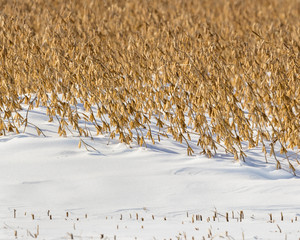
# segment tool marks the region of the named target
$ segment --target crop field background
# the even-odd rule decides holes
[[[23,239],[42,236],[48,239],[59,239],[66,228],[56,222],[60,232],[54,232],[45,214],[49,209],[57,212],[58,221],[64,221],[67,211],[76,225],[76,216],[92,215],[92,225],[83,232],[70,225],[64,236],[68,239],[90,237],[118,236],[120,222],[110,219],[118,228],[110,229],[107,223],[107,232],[95,231],[97,223],[109,222],[106,216],[126,216],[145,213],[150,223],[152,214],[160,217],[161,222],[177,222],[168,229],[174,239],[190,239],[184,231],[173,233],[173,226],[180,226],[188,220],[192,230],[202,229],[201,237],[234,239],[227,231],[226,213],[246,211],[246,225],[239,224],[237,217],[235,226],[244,226],[246,230],[233,230],[237,240],[252,231],[263,222],[260,232],[266,229],[273,234],[271,240],[299,236],[299,215],[300,134],[300,0],[98,0],[0,0],[0,211],[0,239],[7,230],[9,236]],[[138,239],[168,238],[161,224],[154,224],[152,230]],[[219,209],[224,232],[220,233],[218,226],[212,230],[210,218],[214,209]],[[194,216],[203,212],[205,226],[194,228]],[[287,221],[274,222],[269,216],[279,216],[283,212],[288,216]],[[127,234],[124,226],[123,239],[134,239],[134,234]],[[139,231],[147,226],[138,217]],[[248,239],[268,239],[254,234]],[[31,220],[31,212],[43,217]],[[150,235],[159,227],[163,229],[156,235]],[[11,220],[13,211],[17,211],[19,215]],[[127,229],[130,224],[121,219]],[[186,211],[195,214],[186,217]],[[284,224],[292,221],[294,225]]]
[[[270,155],[274,155],[274,145],[278,142],[284,155],[289,149],[298,151],[300,144],[300,92],[299,75],[300,53],[299,38],[300,34],[299,1],[199,1],[37,1],[2,1],[0,14],[1,58],[0,134],[5,135],[11,132],[20,133],[20,128],[30,124],[30,119],[18,113],[25,105],[29,110],[45,105],[50,121],[59,121],[58,135],[65,136],[71,126],[80,136],[89,136],[89,132],[77,123],[82,118],[93,124],[98,134],[109,133],[111,138],[117,137],[121,142],[129,143],[135,141],[144,146],[147,138],[154,143],[162,137],[170,136],[180,142],[185,142],[189,156],[196,151],[188,145],[192,135],[197,137],[200,151],[210,157],[221,147],[233,154],[235,159],[244,159],[242,141],[250,148],[260,146],[266,154],[266,141],[270,142]],[[154,135],[149,124],[153,119],[160,130]],[[77,104],[83,104],[85,113],[77,112]],[[289,161],[290,168],[295,171],[294,165]],[[37,132],[41,133],[40,127],[36,126]],[[279,169],[281,162],[276,160]]]

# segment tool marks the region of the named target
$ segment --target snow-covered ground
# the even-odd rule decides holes
[[[170,139],[164,139],[159,143],[143,148],[135,145],[129,146],[119,143],[115,140],[109,140],[107,136],[98,136],[92,140],[85,137],[84,141],[99,150],[86,151],[84,147],[78,148],[79,137],[57,137],[55,122],[48,123],[45,114],[45,109],[40,108],[30,112],[30,121],[42,128],[47,137],[38,136],[30,125],[24,134],[0,137],[0,239],[30,239],[36,237],[40,239],[252,239],[300,239],[300,195],[299,178],[294,176],[287,169],[277,170],[274,161],[266,163],[263,155],[259,149],[246,150],[248,156],[245,163],[234,161],[232,156],[221,151],[216,157],[210,159],[205,156],[197,154],[188,158],[186,154],[186,147]]]

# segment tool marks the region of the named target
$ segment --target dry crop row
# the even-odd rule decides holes
[[[58,0],[51,1],[35,0],[20,0],[8,1],[0,0],[0,134],[5,135],[9,132],[19,132],[20,127],[31,123],[29,118],[18,113],[26,104],[30,110],[41,105],[46,107],[50,122],[54,118],[59,120],[58,135],[66,135],[66,128],[72,126],[80,135],[89,136],[88,131],[77,124],[80,118],[93,123],[98,133],[109,133],[112,138],[117,136],[121,142],[129,143],[135,140],[142,146],[149,138],[153,143],[162,136],[171,136],[176,140],[187,144],[188,155],[194,151],[189,144],[191,135],[197,135],[199,148],[204,153],[211,157],[219,147],[223,147],[237,159],[245,157],[241,142],[247,142],[250,148],[260,145],[266,154],[266,143],[270,144],[272,152],[280,169],[280,162],[274,153],[274,144],[280,144],[283,155],[290,148],[298,153],[300,145],[300,82],[299,78],[300,52],[300,4],[298,0],[281,1],[277,0],[262,1],[216,0],[172,0],[134,1]],[[154,119],[159,129],[158,135],[153,135],[149,122]],[[86,111],[86,116],[79,115],[76,105],[82,103]],[[290,168],[295,171],[294,166],[289,162]]]
[[[239,225],[243,222],[250,224],[255,224],[260,226],[264,224],[273,225],[273,228],[263,228],[265,234],[276,233],[281,235],[285,235],[285,238],[292,235],[291,228],[288,232],[284,229],[288,223],[290,227],[298,224],[298,216],[288,216],[282,212],[275,214],[270,213],[259,217],[249,213],[242,210],[222,213],[216,210],[205,214],[201,213],[191,213],[181,214],[176,216],[156,215],[149,213],[149,209],[143,208],[148,211],[130,212],[123,212],[119,214],[112,215],[101,218],[95,218],[95,216],[86,214],[77,214],[72,211],[68,211],[61,213],[49,211],[32,213],[14,209],[12,215],[15,220],[8,223],[4,223],[4,229],[8,229],[11,236],[14,235],[16,239],[25,237],[42,238],[49,232],[46,226],[45,222],[59,222],[61,229],[64,225],[71,233],[67,232],[68,239],[84,238],[85,233],[82,231],[83,223],[88,220],[90,226],[97,226],[101,225],[100,233],[96,234],[100,230],[93,231],[93,234],[96,239],[123,239],[125,232],[127,238],[138,239],[133,236],[143,230],[143,231],[155,228],[157,231],[161,226],[166,236],[166,225],[174,224],[172,228],[167,228],[173,230],[173,237],[163,238],[162,239],[192,240],[199,239],[234,239],[229,233],[234,229],[239,228]],[[26,224],[26,228],[18,225],[31,222],[31,225]],[[110,226],[110,231],[105,230],[105,226]],[[56,227],[55,233],[57,236],[59,231]],[[190,226],[190,228],[186,228],[182,231],[184,226]],[[241,234],[244,240],[244,229]],[[144,239],[147,233],[144,232]],[[296,237],[296,226],[295,229],[294,227]],[[70,228],[72,222],[73,227]],[[252,231],[256,229],[252,227]],[[247,234],[249,237],[249,229]],[[188,234],[185,233],[188,229]]]

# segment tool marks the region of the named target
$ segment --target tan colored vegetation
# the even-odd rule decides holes
[[[273,147],[276,143],[281,145],[281,152],[286,153],[288,149],[299,149],[300,145],[300,67],[300,34],[299,1],[223,0],[214,1],[208,0],[197,1],[171,0],[96,1],[92,0],[63,1],[21,0],[8,1],[0,0],[0,52],[1,56],[0,75],[0,134],[4,135],[8,132],[18,132],[20,127],[28,124],[29,120],[18,113],[24,104],[29,105],[29,110],[39,106],[45,106],[50,120],[59,119],[59,135],[66,136],[66,128],[71,125],[81,136],[89,136],[88,132],[77,123],[80,117],[93,123],[99,134],[108,132],[113,139],[117,135],[121,142],[129,143],[135,139],[142,146],[147,138],[154,142],[162,136],[171,136],[179,142],[186,142],[189,155],[194,151],[189,144],[190,136],[197,134],[199,149],[211,157],[220,145],[237,158],[245,158],[241,142],[247,142],[250,148],[260,145],[266,153],[266,142],[271,143],[271,154],[276,158]],[[154,118],[160,132],[155,137],[149,124]],[[76,107],[79,102],[83,104],[87,114],[80,116]],[[148,133],[144,135],[142,129],[147,129]],[[281,163],[276,159],[279,169]],[[288,163],[294,172],[294,167]]]

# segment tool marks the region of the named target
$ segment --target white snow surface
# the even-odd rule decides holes
[[[93,139],[87,138],[82,139],[99,151],[87,151],[83,146],[78,149],[78,136],[58,137],[56,133],[57,126],[55,122],[49,123],[42,107],[29,112],[30,121],[40,127],[47,137],[38,136],[30,125],[26,132],[18,135],[11,135],[0,138],[0,239],[66,239],[283,239],[300,239],[300,195],[299,178],[295,176],[287,169],[276,170],[276,164],[271,160],[267,164],[260,149],[247,150],[246,162],[236,162],[230,154],[221,151],[213,158],[209,158],[196,152],[193,156],[186,156],[186,146],[169,139],[164,139],[154,145],[150,144],[145,148],[134,145],[128,146],[104,136],[97,136]],[[243,210],[244,218],[239,218]],[[228,221],[225,219],[228,212]]]

